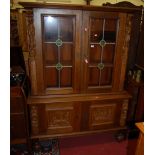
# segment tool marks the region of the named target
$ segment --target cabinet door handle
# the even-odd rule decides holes
[[[88,58],[89,57],[85,55],[84,58],[85,63],[88,64],[89,63]]]

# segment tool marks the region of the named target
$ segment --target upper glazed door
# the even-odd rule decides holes
[[[120,14],[116,12],[115,13],[105,12],[96,12],[91,11],[91,12],[84,12],[83,29],[84,33],[83,44],[83,79],[84,77],[83,84],[83,90],[86,92],[99,92],[118,91],[123,89],[124,78],[125,66],[126,68],[127,49],[123,49],[126,45],[126,28],[125,30],[126,24],[126,14]]]
[[[34,12],[34,16],[36,35],[36,59],[38,90],[39,94],[57,94],[78,93],[79,91],[80,67],[80,40],[81,16],[81,12],[77,11],[53,9],[35,9]]]

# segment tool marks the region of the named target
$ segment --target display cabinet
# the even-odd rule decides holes
[[[27,42],[29,49],[29,64],[31,88],[31,92],[28,100],[28,104],[30,112],[31,138],[41,138],[57,136],[61,136],[83,134],[115,130],[126,129],[126,119],[128,107],[128,103],[131,96],[124,90],[124,83],[129,46],[132,27],[133,13],[141,13],[141,10],[136,8],[132,9],[126,8],[102,6],[104,7],[71,5],[65,5],[34,3],[23,2],[22,4],[25,8],[25,10],[33,11],[32,15],[27,16]]]

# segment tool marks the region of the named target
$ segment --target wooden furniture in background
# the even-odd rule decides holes
[[[20,42],[19,39],[20,41],[19,37],[20,39],[19,34],[19,29],[18,18],[18,14],[17,10],[12,10],[10,13],[10,26],[11,24],[10,29],[10,45],[11,47],[15,47],[20,45]]]
[[[12,67],[12,73],[10,74],[15,74],[11,76],[13,77],[12,78],[16,78],[11,80],[10,95],[10,143],[12,144],[27,143],[28,141],[29,134],[28,133],[28,124],[27,107],[26,100],[28,93],[27,79],[23,72],[21,73],[22,70],[20,66]],[[17,76],[18,76],[18,78],[17,80]]]
[[[133,79],[128,79],[128,84],[127,88],[128,92],[132,95],[132,99],[130,101],[130,105],[128,111],[128,113],[127,122],[132,125],[133,124],[136,122],[140,122],[144,121],[144,83],[143,81],[139,82],[137,82]]]
[[[144,155],[144,123],[142,122],[138,123],[136,123],[137,128],[140,130],[139,138],[138,139],[136,151],[135,155]]]
[[[128,103],[130,96],[124,89],[124,84],[130,39],[132,29],[133,19],[135,14],[141,14],[141,9],[137,8],[132,8],[111,7],[105,6],[101,7],[72,5],[64,5],[22,2],[24,3],[19,3],[24,6],[25,10],[34,12],[26,18],[27,40],[27,44],[29,48],[29,64],[31,87],[31,93],[28,99],[28,103],[30,112],[31,124],[31,138],[44,138],[56,136],[61,136],[82,134],[124,129],[126,128],[126,119],[128,107]]]

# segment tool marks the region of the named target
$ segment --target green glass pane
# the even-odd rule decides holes
[[[61,39],[57,39],[56,42],[57,47],[58,46],[62,46],[63,43]]]
[[[103,39],[99,42],[100,46],[104,47],[106,43],[107,42]]]
[[[57,63],[59,64],[56,64],[56,68],[57,70],[61,70],[63,67],[61,63]]]
[[[99,63],[97,67],[101,70],[104,68],[104,64],[103,63]]]

